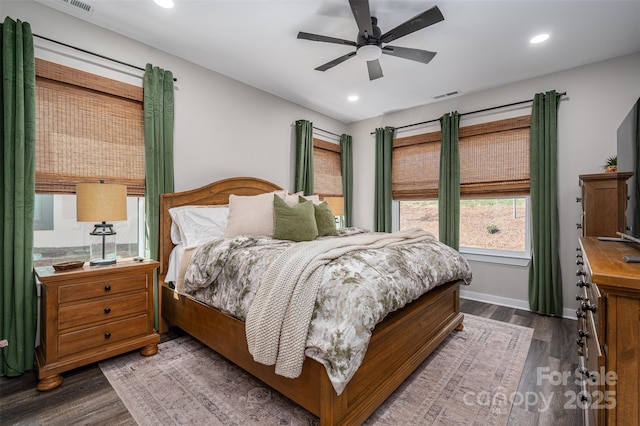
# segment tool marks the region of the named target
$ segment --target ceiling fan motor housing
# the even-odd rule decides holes
[[[380,38],[382,34],[380,29],[377,25],[377,18],[371,17],[372,26],[373,34],[367,34],[366,31],[359,31],[357,37],[357,47],[359,48],[365,45],[375,45],[381,48]]]

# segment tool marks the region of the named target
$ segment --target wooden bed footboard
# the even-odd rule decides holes
[[[275,374],[274,367],[256,363],[248,351],[243,322],[184,295],[180,295],[166,286],[162,287],[162,310],[165,320],[179,327],[223,356],[320,418],[320,425],[357,425],[365,421],[453,330],[461,326],[464,317],[459,311],[459,282],[453,282],[436,288],[402,309],[388,315],[375,329],[362,364],[341,395],[337,396],[324,367],[319,363],[309,358],[305,360],[301,376],[295,379],[289,379]]]

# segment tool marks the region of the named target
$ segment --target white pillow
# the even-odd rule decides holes
[[[287,191],[276,191],[272,192],[251,196],[245,196],[229,195],[229,218],[225,235],[227,237],[231,237],[239,235],[264,236],[272,237],[274,233],[274,194],[284,198]]]
[[[171,235],[172,241],[176,244],[182,243],[186,249],[195,247],[202,243],[224,236],[227,225],[229,214],[229,208],[226,206],[182,206],[169,209],[169,213],[173,221],[171,231]]]

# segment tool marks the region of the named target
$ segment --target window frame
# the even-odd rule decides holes
[[[527,181],[527,191],[523,191],[521,185],[511,185],[503,192],[495,192],[487,193],[485,197],[482,191],[477,191],[461,185],[461,199],[506,198],[524,198],[526,203],[525,214],[525,250],[521,252],[483,248],[467,247],[461,246],[459,250],[467,260],[482,262],[522,266],[528,265],[531,259],[531,210],[530,195]],[[459,134],[460,139],[471,136],[526,128],[530,128],[530,115],[521,115],[509,118],[493,120],[461,127]],[[392,204],[392,230],[397,232],[400,228],[400,201],[411,200],[437,200],[437,188],[434,195],[432,189],[419,189],[411,191],[395,191],[399,198],[394,198]],[[397,147],[401,149],[413,145],[440,143],[441,135],[441,130],[433,130],[428,132],[394,140],[394,149]]]
[[[139,123],[138,129],[143,129],[134,134],[135,138],[131,144],[131,132],[127,131],[124,140],[121,133],[116,134],[129,145],[135,145],[135,149],[142,158],[141,162],[144,165],[144,121],[143,86],[105,77],[87,71],[36,58],[36,86],[42,81],[42,90],[63,92],[65,86],[76,92],[85,91],[88,98],[105,97],[111,98],[119,104],[125,103],[129,106],[128,111],[140,111],[140,115],[130,116],[125,120],[133,120]],[[67,202],[63,209],[63,213],[57,212],[55,196],[75,196],[75,184],[82,182],[98,182],[95,176],[79,174],[71,177],[66,175],[60,178],[39,168],[36,160],[36,196],[52,196],[52,209],[48,212],[52,225],[51,229],[42,229],[34,228],[34,240],[43,239],[44,243],[33,249],[51,249],[56,247],[48,245],[51,233],[66,232],[68,218],[72,215],[75,221],[75,215]],[[146,225],[144,187],[144,166],[141,171],[137,166],[138,174],[133,177],[119,174],[103,179],[109,183],[119,183],[127,186],[127,197],[131,215],[135,203],[136,216],[128,218],[124,225],[118,222],[113,225],[117,228],[134,231],[136,248],[133,252],[128,250],[122,257],[143,256],[145,248],[145,229]],[[89,232],[84,229],[93,225],[82,226],[76,220],[73,230],[72,240],[65,240],[59,247],[60,249],[88,246]],[[133,244],[133,238],[121,242],[117,236],[116,241],[119,244]],[[49,98],[44,96],[42,104],[38,104],[38,108],[46,106]],[[36,143],[49,137],[38,134]],[[56,262],[56,256],[46,258],[47,262]],[[115,117],[122,121],[123,116],[116,113]],[[44,154],[40,154],[47,161],[52,160]],[[76,225],[81,231],[76,235]],[[130,153],[125,156],[130,159]],[[55,216],[59,215],[57,222]],[[60,89],[55,88],[58,84]]]

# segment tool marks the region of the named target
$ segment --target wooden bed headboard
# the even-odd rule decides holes
[[[188,205],[217,205],[228,204],[230,194],[247,196],[270,192],[284,189],[279,186],[263,179],[248,177],[235,177],[217,181],[199,188],[182,192],[160,194],[160,211],[159,260],[161,264],[159,274],[159,283],[163,283],[168,267],[169,256],[174,246],[172,242],[170,233],[172,222],[169,212],[169,208]]]

